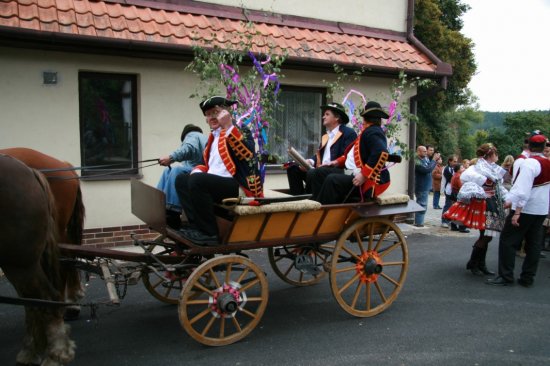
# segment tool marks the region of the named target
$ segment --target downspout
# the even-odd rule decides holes
[[[448,76],[452,75],[452,69],[451,65],[443,62],[431,51],[414,36],[414,4],[415,0],[408,0],[407,9],[407,38],[409,42],[423,53],[427,55],[436,65],[436,74],[441,76],[439,80],[439,84],[431,89],[419,94],[412,96],[409,100],[409,112],[416,117],[418,101],[425,99],[447,88]],[[414,196],[415,175],[414,166],[414,159],[409,159],[408,172],[408,178],[407,193],[413,200]],[[409,133],[408,146],[413,149],[413,154],[416,144],[416,138],[417,126],[415,120],[409,120]]]

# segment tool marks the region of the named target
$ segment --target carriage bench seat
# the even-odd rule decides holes
[[[407,203],[410,199],[409,195],[403,194],[388,194],[384,193],[376,198],[376,202],[380,205],[382,206],[389,205]]]
[[[312,200],[307,199],[301,200],[285,202],[278,202],[257,206],[237,205],[227,209],[231,210],[235,214],[241,216],[265,213],[283,212],[285,211],[298,212],[313,211],[321,208],[321,203]],[[276,191],[267,189],[264,189],[264,197],[269,198],[290,197],[290,195]]]

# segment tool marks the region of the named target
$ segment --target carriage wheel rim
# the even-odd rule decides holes
[[[387,309],[397,297],[403,286],[408,268],[408,251],[405,239],[398,227],[391,220],[376,218],[365,218],[358,220],[349,226],[341,235],[337,242],[331,262],[330,282],[333,295],[342,309],[352,315],[360,317],[368,317],[373,316]],[[356,242],[347,242],[349,238],[354,238]],[[374,229],[380,229],[381,233],[376,233]],[[361,239],[361,235],[366,237]]]
[[[190,336],[200,343],[211,346],[222,346],[236,342],[245,337],[257,326],[266,308],[268,297],[267,279],[259,267],[248,259],[237,255],[226,255],[213,258],[200,265],[190,276],[182,291],[178,308],[180,322],[182,326]]]

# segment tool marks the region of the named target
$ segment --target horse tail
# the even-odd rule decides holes
[[[32,169],[36,179],[38,180],[47,198],[48,209],[47,230],[46,243],[44,251],[41,258],[41,265],[43,270],[55,289],[59,291],[62,287],[62,283],[60,273],[59,255],[58,240],[59,234],[57,231],[57,226],[55,221],[56,213],[56,207],[55,198],[51,191],[47,178],[41,173],[34,169]]]
[[[72,213],[69,222],[67,226],[67,232],[70,243],[80,245],[82,242],[84,226],[85,210],[82,197],[81,188],[79,184],[78,186],[77,195]]]

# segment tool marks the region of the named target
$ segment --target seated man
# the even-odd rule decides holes
[[[206,136],[202,132],[201,128],[192,124],[186,124],[181,135],[181,146],[170,154],[159,158],[159,164],[166,167],[156,187],[165,193],[166,199],[166,206],[167,222],[169,226],[178,230],[181,224],[180,216],[183,209],[175,188],[175,183],[176,177],[180,174],[189,174],[196,165],[204,164],[203,153],[207,140]],[[181,162],[181,164],[175,164],[170,167],[174,162]]]
[[[245,128],[241,129],[234,125],[228,108],[237,103],[218,96],[214,96],[200,103],[200,107],[212,131],[209,137],[204,153],[205,164],[197,166],[190,175],[182,174],[176,178],[176,189],[186,215],[191,226],[180,230],[183,236],[189,240],[200,245],[215,245],[219,244],[218,235],[218,229],[214,212],[214,203],[220,203],[224,198],[239,197],[239,187],[243,190],[246,196],[253,197],[263,197],[263,190],[258,170],[254,141],[251,132]]]
[[[390,176],[385,164],[388,158],[387,141],[386,136],[381,127],[382,118],[387,119],[388,115],[377,102],[369,101],[361,115],[363,119],[363,129],[353,144],[350,145],[344,154],[330,164],[334,166],[344,167],[353,174],[329,174],[324,181],[319,194],[316,200],[323,204],[338,204],[346,201],[360,199],[361,201],[373,199],[385,191],[390,186]]]
[[[345,125],[350,121],[344,107],[338,103],[329,103],[329,104],[321,106],[323,123],[326,129],[327,133],[322,136],[321,142],[318,150],[315,156],[308,160],[310,164],[315,168],[308,171],[298,165],[290,165],[287,169],[287,176],[291,195],[300,195],[306,193],[313,193],[314,198],[318,193],[321,187],[315,183],[321,181],[329,174],[334,173],[344,173],[342,168],[329,166],[330,161],[343,154],[347,146],[351,144],[357,136],[356,132]]]

